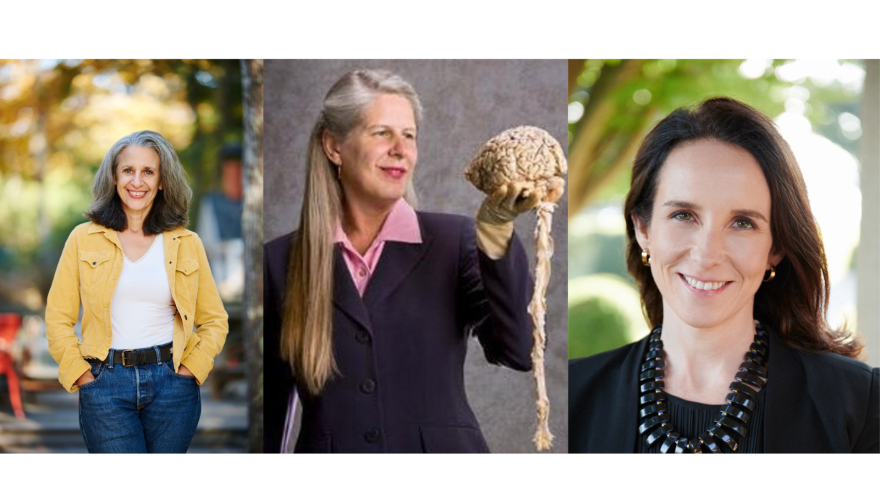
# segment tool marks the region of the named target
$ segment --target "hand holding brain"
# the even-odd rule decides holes
[[[499,225],[508,225],[520,214],[536,208],[537,222],[535,233],[536,248],[535,289],[528,310],[532,318],[534,343],[532,357],[536,391],[537,425],[534,442],[538,450],[548,450],[552,445],[553,436],[549,429],[549,400],[546,389],[544,371],[546,292],[549,282],[553,244],[550,231],[555,203],[563,196],[567,166],[563,151],[558,141],[545,131],[536,127],[522,126],[505,131],[491,139],[479,150],[465,171],[465,177],[487,196],[477,216],[478,221]]]
[[[508,193],[517,193],[514,197],[517,201],[509,207],[524,211],[535,206],[540,202],[555,203],[563,195],[567,168],[567,162],[559,142],[544,130],[529,126],[522,126],[505,131],[489,140],[486,144],[482,146],[467,168],[465,174],[467,179],[491,198],[502,197],[509,199],[506,203],[510,204]]]

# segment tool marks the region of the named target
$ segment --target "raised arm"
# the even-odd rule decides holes
[[[522,371],[531,370],[530,354],[532,343],[529,317],[526,309],[531,296],[532,286],[528,270],[529,266],[523,246],[514,233],[509,242],[507,253],[495,260],[478,248],[473,224],[468,223],[462,231],[460,251],[461,262],[459,289],[460,305],[466,311],[465,320],[472,324],[474,334],[478,337],[488,361]]]

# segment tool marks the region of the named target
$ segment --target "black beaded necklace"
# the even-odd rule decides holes
[[[733,438],[732,432],[746,438],[748,431],[746,426],[755,407],[758,393],[765,383],[768,369],[764,366],[769,356],[768,334],[757,320],[755,337],[730,387],[731,393],[726,396],[726,403],[713,419],[713,425],[696,438],[688,439],[676,432],[667,413],[666,395],[663,391],[665,383],[659,380],[664,377],[665,355],[661,338],[662,327],[655,328],[650,335],[647,353],[639,377],[640,390],[639,435],[645,435],[646,446],[650,447],[665,437],[660,449],[662,453],[722,453],[716,440],[724,443],[735,452],[739,443]]]

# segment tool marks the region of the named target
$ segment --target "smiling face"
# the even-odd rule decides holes
[[[340,179],[346,201],[351,205],[374,205],[385,209],[404,196],[417,162],[416,123],[412,106],[406,98],[392,94],[382,94],[375,98],[365,110],[360,124],[356,127],[340,143],[328,134],[324,136],[324,148],[327,155],[334,164],[341,167]]]
[[[773,241],[770,229],[771,198],[769,188],[760,166],[750,153],[736,146],[712,140],[702,140],[677,147],[669,154],[660,173],[650,225],[646,226],[634,219],[638,244],[650,252],[651,272],[663,299],[664,323],[673,317],[694,328],[708,328],[723,324],[735,318],[751,320],[755,295],[767,270],[779,263],[783,255],[772,252]]]
[[[132,145],[128,146],[119,153],[114,179],[118,194],[123,203],[123,209],[127,215],[137,213],[145,215],[149,211],[158,192],[162,187],[160,180],[160,159],[156,151],[150,148]]]

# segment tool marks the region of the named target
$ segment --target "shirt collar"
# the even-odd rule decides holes
[[[114,230],[93,222],[92,221],[87,232],[88,234],[97,233],[105,233],[116,232]],[[171,230],[166,232],[171,236],[176,237],[186,236],[192,234],[192,232],[187,230],[185,227],[179,226]]]
[[[412,244],[422,244],[422,239],[416,212],[411,205],[401,198],[394,205],[385,220],[373,244],[386,241],[393,241]],[[341,222],[337,219],[334,236],[334,242],[349,245],[350,243],[347,236],[342,229]]]

